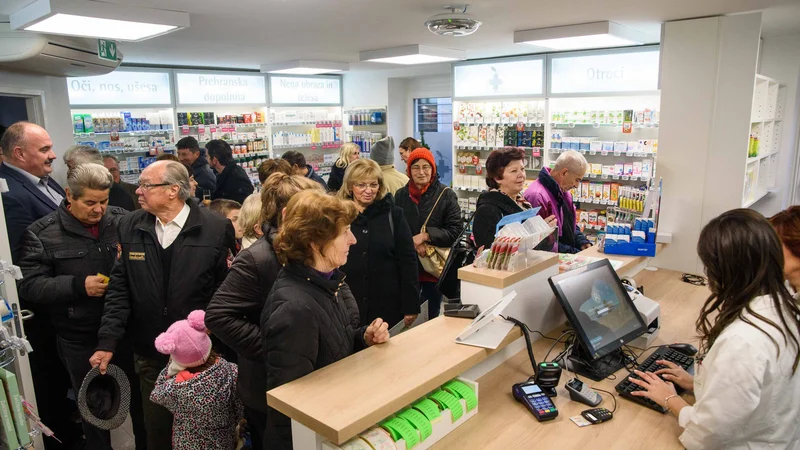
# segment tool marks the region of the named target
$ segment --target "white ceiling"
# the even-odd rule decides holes
[[[534,48],[513,44],[513,31],[603,20],[612,20],[650,34],[657,42],[661,22],[672,20],[758,10],[764,10],[764,37],[800,33],[800,0],[671,0],[642,1],[620,0],[563,0],[556,2],[521,0],[473,0],[468,11],[484,23],[474,35],[460,38],[446,38],[433,35],[423,25],[427,18],[442,11],[448,0],[229,0],[225,2],[206,0],[112,0],[116,3],[190,12],[191,28],[139,43],[120,43],[126,63],[247,68],[257,69],[262,64],[298,59],[323,60],[357,63],[359,51],[413,44],[423,44],[467,50],[469,59],[532,52]],[[32,0],[1,0],[0,15],[7,15],[32,2]],[[352,64],[354,70],[383,69],[396,66],[368,63]]]

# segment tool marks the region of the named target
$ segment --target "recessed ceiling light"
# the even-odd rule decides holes
[[[306,75],[313,75],[340,72],[349,70],[349,64],[323,61],[297,60],[271,64],[263,64],[261,67],[261,73],[291,74]]]
[[[639,31],[630,29],[614,22],[605,21],[585,24],[519,31],[514,31],[514,42],[518,43],[556,50],[568,50],[615,47],[635,45],[643,45],[647,39]]]
[[[462,60],[466,59],[466,53],[461,50],[432,47],[421,45],[411,45],[406,46],[360,52],[360,60],[364,61],[405,65],[422,64]]]
[[[118,4],[81,0],[39,0],[10,15],[11,29],[23,30],[51,34],[101,38],[125,41],[140,41],[181,29],[189,26],[189,13],[127,6]]]

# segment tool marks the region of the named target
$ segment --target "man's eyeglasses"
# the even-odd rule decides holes
[[[171,186],[171,183],[160,183],[154,184],[139,182],[139,187],[146,190],[149,190],[155,187]]]

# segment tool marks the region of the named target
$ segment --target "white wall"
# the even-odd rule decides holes
[[[800,92],[797,87],[800,82],[800,35],[768,39],[764,39],[762,47],[760,74],[777,80],[787,85],[787,90],[784,107],[784,115],[780,153],[780,160],[777,186],[780,191],[770,194],[751,207],[767,217],[771,216],[788,207],[793,202],[791,197],[793,173],[798,158],[797,149],[798,128],[800,120]]]
[[[59,159],[53,163],[53,178],[64,187],[66,179],[66,169],[62,157],[65,150],[73,144],[72,124],[69,103],[66,78],[16,73],[0,71],[0,94],[6,92],[32,94],[42,94],[44,117],[44,126],[48,132],[54,144],[54,151]]]
[[[653,261],[656,266],[685,272],[702,273],[702,267],[695,251],[702,227],[721,212],[741,206],[746,158],[746,149],[761,23],[760,13],[669,22],[665,24],[662,41],[661,100],[658,170],[664,181],[664,188],[659,231],[673,234],[672,243]]]
[[[395,69],[350,72],[344,75],[343,88],[344,108],[373,107],[387,106],[387,134],[394,138],[396,146],[404,138],[413,135],[413,98],[442,96],[447,97],[451,96],[450,63],[443,63],[419,66],[402,67]],[[400,160],[399,153],[395,153],[395,164],[399,171],[405,170],[404,163]]]

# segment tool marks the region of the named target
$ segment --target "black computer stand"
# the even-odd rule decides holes
[[[619,349],[614,351],[603,357],[597,359],[593,359],[580,343],[576,342],[571,351],[566,357],[566,361],[563,361],[569,370],[589,378],[595,381],[600,381],[610,376],[620,369],[631,363],[635,365],[636,363],[631,357],[625,354]]]

